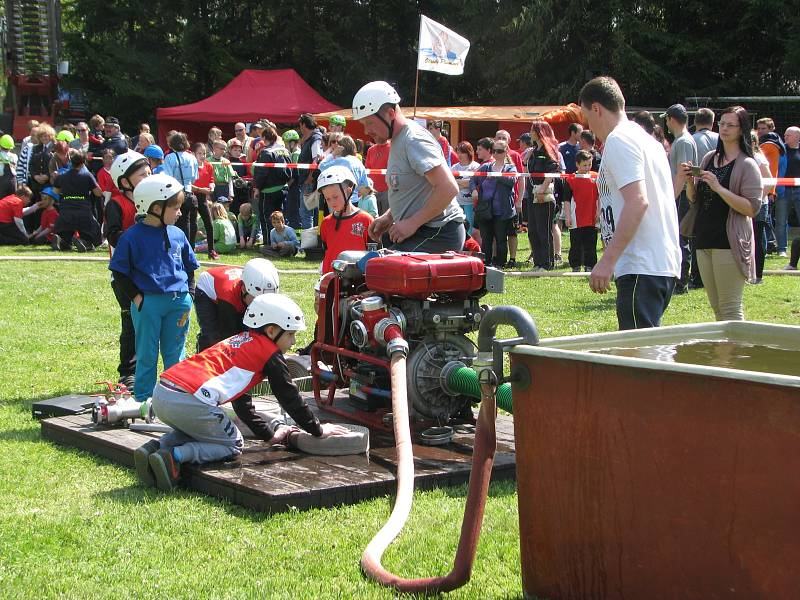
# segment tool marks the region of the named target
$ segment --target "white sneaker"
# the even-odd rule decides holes
[[[791,271],[796,271],[797,269],[797,267],[790,265],[792,264],[788,264],[782,268],[782,270]]]
[[[783,251],[784,252],[779,252],[778,255],[779,257],[786,258],[787,256],[787,252]]]

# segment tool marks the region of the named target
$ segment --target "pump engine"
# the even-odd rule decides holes
[[[453,252],[439,254],[399,253],[385,251],[343,252],[333,264],[334,272],[326,274],[320,282],[317,329],[311,355],[312,379],[316,403],[323,409],[340,414],[374,427],[391,427],[382,420],[391,407],[389,356],[399,349],[407,352],[407,391],[411,417],[415,423],[441,424],[459,420],[472,421],[471,398],[448,391],[442,380],[442,370],[447,363],[454,361],[470,364],[476,353],[475,345],[466,335],[476,330],[489,307],[480,304],[480,299],[489,291],[502,292],[503,272],[485,266],[479,257]],[[342,387],[348,390],[351,403],[359,409],[356,414],[333,405],[335,396]]]

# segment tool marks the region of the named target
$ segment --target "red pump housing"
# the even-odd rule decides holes
[[[366,264],[366,284],[369,289],[380,293],[416,299],[424,299],[434,294],[445,294],[456,297],[464,298],[481,289],[484,283],[485,271],[483,261],[477,257],[449,252],[441,254],[399,254],[372,258]]]

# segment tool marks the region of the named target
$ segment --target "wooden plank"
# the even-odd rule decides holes
[[[105,440],[90,436],[85,432],[76,430],[74,425],[70,423],[59,422],[60,418],[45,419],[41,421],[42,434],[44,438],[59,444],[69,446],[98,455],[125,466],[133,467],[132,451],[126,447],[109,443]]]
[[[357,502],[361,500],[395,493],[397,460],[392,432],[371,430],[371,450],[369,455],[330,457],[308,455],[268,445],[258,440],[247,439],[240,462],[184,466],[184,486],[262,512],[281,512],[293,507],[300,509]],[[95,427],[88,414],[42,419],[42,436],[47,439],[94,453],[126,466],[133,466],[132,454],[134,449],[149,440],[159,438],[160,434],[131,431],[122,427]],[[420,489],[458,484],[468,481],[471,467],[474,438],[469,425],[459,428],[451,444],[433,447],[414,444],[416,487]],[[492,480],[515,478],[515,463],[512,418],[502,415],[497,419],[498,443]],[[258,400],[258,410],[275,413],[280,409],[273,398]],[[319,409],[310,401],[312,408],[323,420],[347,422]]]

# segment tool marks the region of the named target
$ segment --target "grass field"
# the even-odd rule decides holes
[[[362,550],[390,513],[392,498],[381,498],[354,506],[268,516],[186,491],[165,495],[140,486],[132,471],[86,453],[42,441],[38,424],[30,418],[31,401],[76,392],[96,392],[93,382],[115,377],[119,312],[109,287],[105,263],[0,262],[0,503],[0,594],[4,598],[391,598],[395,595],[364,580],[357,565]],[[486,298],[489,304],[517,304],[532,313],[543,337],[615,330],[614,295],[591,295],[584,278],[507,278],[505,294]],[[410,577],[448,572],[457,542],[465,491],[462,486],[418,493],[409,524],[400,539],[388,551],[384,563],[391,570]],[[449,598],[515,598],[521,596],[516,490],[512,482],[492,486],[472,582]],[[763,285],[746,287],[745,310],[748,319],[780,323],[800,324],[800,277],[767,277]],[[674,298],[663,320],[667,324],[707,321],[713,319],[703,290]],[[311,314],[313,275],[281,275],[281,288]],[[279,267],[313,266],[310,262],[278,261]],[[47,254],[42,250],[18,249],[3,254]],[[783,266],[783,259],[772,259],[768,269]],[[241,263],[248,257],[241,255],[228,260]]]

